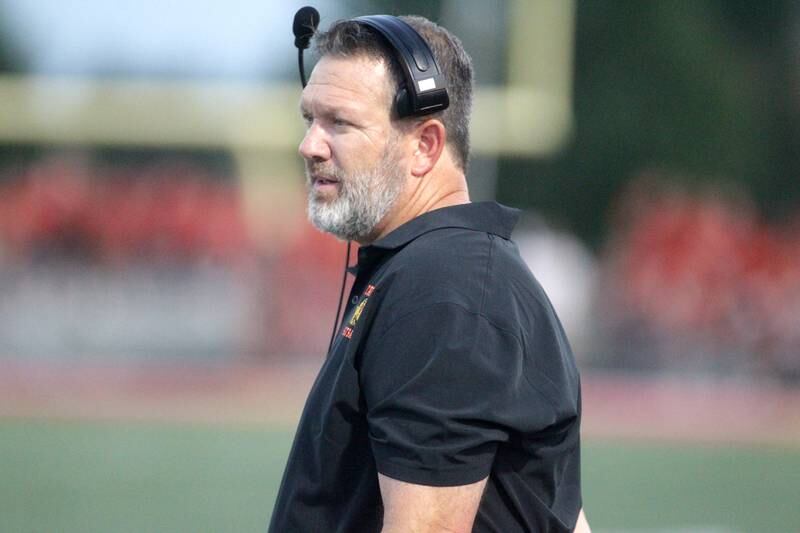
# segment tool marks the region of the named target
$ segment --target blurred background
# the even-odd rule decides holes
[[[305,220],[302,162],[296,152],[304,128],[296,110],[300,91],[290,23],[301,2],[188,0],[0,0],[0,531],[264,531],[304,397],[322,360],[334,320],[345,245],[313,229]],[[340,18],[376,13],[425,15],[459,35],[475,63],[477,87],[469,184],[473,200],[497,200],[525,211],[514,235],[523,256],[552,299],[570,337],[584,379],[584,505],[595,532],[691,532],[800,531],[800,175],[800,4],[789,0],[745,1],[404,0],[320,0],[323,27]]]

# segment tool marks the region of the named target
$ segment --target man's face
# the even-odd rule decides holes
[[[310,221],[318,228],[345,240],[368,241],[403,191],[407,173],[403,165],[401,134],[393,128],[390,118],[390,89],[384,64],[365,58],[343,58],[324,56],[317,64],[301,99],[301,111],[309,128],[298,150],[305,160],[308,191],[308,213]]]

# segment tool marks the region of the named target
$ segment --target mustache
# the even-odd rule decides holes
[[[306,176],[309,180],[311,176],[321,175],[341,180],[342,176],[342,172],[333,165],[324,163],[309,163],[307,162],[305,166]]]

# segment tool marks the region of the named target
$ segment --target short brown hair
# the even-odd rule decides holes
[[[398,17],[413,27],[428,44],[447,82],[448,93],[450,104],[446,110],[430,115],[441,120],[447,132],[447,142],[452,148],[456,163],[465,173],[469,162],[470,148],[469,124],[472,106],[473,74],[471,59],[464,49],[460,40],[446,29],[423,17],[415,16]],[[386,62],[396,91],[400,89],[405,82],[404,75],[392,49],[383,37],[370,27],[353,20],[344,20],[333,23],[328,31],[315,33],[315,47],[320,56],[329,55],[343,57],[364,56]]]

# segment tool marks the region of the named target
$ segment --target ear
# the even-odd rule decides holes
[[[412,158],[412,162],[410,170],[412,175],[416,177],[422,177],[431,171],[435,166],[441,156],[445,146],[446,138],[446,131],[440,120],[434,119],[429,119],[416,126],[414,134],[415,149]]]

